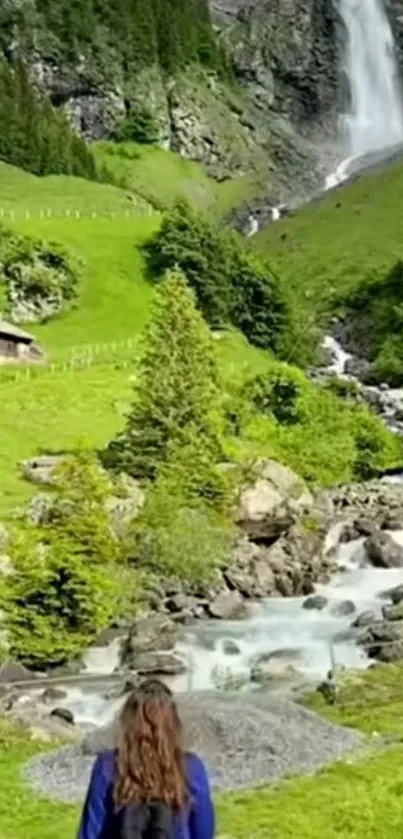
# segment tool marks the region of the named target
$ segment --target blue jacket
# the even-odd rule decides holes
[[[112,794],[116,770],[116,756],[114,752],[105,752],[98,757],[93,769],[77,839],[114,839],[118,834],[118,817],[113,805]],[[213,839],[215,831],[214,812],[206,769],[202,761],[195,754],[188,754],[187,759],[187,774],[190,797],[190,807],[188,815],[175,818],[174,831],[174,839]]]

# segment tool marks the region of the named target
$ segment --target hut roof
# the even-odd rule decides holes
[[[14,340],[23,342],[30,343],[34,341],[34,337],[28,333],[20,329],[13,324],[11,324],[4,320],[0,317],[0,334]]]

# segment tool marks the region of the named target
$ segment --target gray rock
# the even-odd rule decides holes
[[[35,484],[50,486],[54,486],[57,481],[57,472],[61,467],[65,458],[57,455],[44,455],[21,462],[20,466],[23,477],[27,480]]]
[[[352,628],[360,628],[369,626],[373,624],[377,621],[377,617],[375,612],[369,610],[359,614],[352,624]]]
[[[403,659],[403,624],[384,621],[379,621],[360,633],[358,640],[359,645],[365,648],[368,657],[372,658],[385,663],[392,663]]]
[[[303,604],[303,608],[307,610],[321,610],[325,609],[328,604],[328,601],[326,597],[319,595],[314,595],[305,600]]]
[[[186,664],[180,656],[172,652],[144,652],[133,657],[133,665],[136,671],[143,675],[178,675],[186,672]]]
[[[394,605],[400,604],[403,600],[403,585],[399,585],[387,590],[381,594],[381,599],[390,599]]]
[[[133,625],[130,631],[128,638],[123,642],[121,654],[121,660],[122,664],[132,670],[136,669],[135,664],[136,658],[143,653],[166,651],[172,650],[176,643],[179,637],[179,630],[177,625],[171,619],[166,616],[158,614],[154,614],[137,619]]]
[[[382,614],[385,620],[394,622],[395,621],[403,621],[403,603],[401,602],[391,606],[385,606],[382,610]]]
[[[337,617],[346,617],[355,613],[356,609],[355,605],[352,601],[343,601],[339,603],[334,604],[331,609],[332,616]]]
[[[292,682],[301,681],[302,675],[299,673],[296,665],[301,662],[301,651],[297,649],[282,649],[259,655],[256,659],[252,667],[250,675],[251,681],[261,684],[284,682]]]
[[[49,675],[56,677],[73,676],[78,675],[83,672],[84,668],[84,664],[82,659],[74,659],[64,664],[54,668],[50,671]]]
[[[313,505],[313,499],[303,482],[292,470],[274,461],[267,461],[261,460],[256,467],[256,472],[258,476],[254,484],[241,492],[236,517],[236,521],[252,541],[272,541],[290,528],[301,514],[311,512]]]
[[[61,700],[66,699],[67,695],[66,691],[62,689],[55,687],[51,686],[46,688],[41,696],[41,700],[45,703],[52,704]]]
[[[15,661],[10,660],[0,664],[0,684],[29,681],[34,678],[34,674],[20,663]]]
[[[192,609],[196,604],[194,598],[192,598],[183,593],[179,593],[174,595],[166,601],[165,605],[168,610],[174,614],[188,610],[192,611]]]
[[[226,620],[234,618],[242,618],[246,616],[246,606],[241,594],[237,591],[232,591],[230,592],[221,592],[209,605],[209,612],[212,617],[215,618]]]
[[[51,711],[50,715],[52,718],[56,718],[60,720],[68,725],[74,725],[75,723],[74,716],[72,712],[67,708],[57,707]]]
[[[234,640],[230,639],[225,639],[223,642],[222,648],[224,655],[229,656],[236,656],[242,654],[239,646]]]
[[[368,559],[374,567],[381,568],[396,568],[403,567],[403,547],[397,544],[388,533],[383,532],[379,532],[368,538],[363,545]]]

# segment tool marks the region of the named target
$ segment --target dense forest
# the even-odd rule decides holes
[[[27,70],[22,62],[9,63],[4,60],[0,62],[0,159],[6,162],[40,175],[60,173],[92,178],[96,178],[96,167],[92,156],[83,139],[72,131],[63,112],[55,110],[47,99],[40,96],[32,86]]]
[[[100,55],[111,49],[117,49],[122,58],[125,71],[130,74],[156,62],[169,73],[195,60],[216,69],[221,69],[223,58],[215,37],[209,11],[208,0],[35,0],[28,4],[15,3],[11,0],[6,0],[0,10],[0,45],[7,50],[16,29],[23,34],[27,46],[32,46],[36,36],[45,33],[52,36],[51,42],[55,56],[73,58],[89,48]]]
[[[84,141],[73,132],[60,108],[61,100],[50,93],[51,102],[33,86],[29,67],[39,54],[53,66],[76,67],[86,55],[93,76],[101,65],[112,76],[118,65],[130,89],[136,86],[136,75],[144,68],[157,65],[162,73],[171,75],[191,63],[198,63],[222,73],[226,70],[225,57],[216,37],[211,21],[207,0],[33,0],[29,3],[17,3],[13,0],[3,0],[0,6],[0,50],[3,54],[0,64],[0,159],[38,174],[62,173],[94,178],[96,174],[93,158]],[[147,141],[155,134],[152,126],[140,131],[137,124],[145,116],[130,112],[130,123],[136,123],[135,137]]]

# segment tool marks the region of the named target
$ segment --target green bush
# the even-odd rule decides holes
[[[158,143],[160,136],[160,131],[158,122],[153,114],[148,109],[137,109],[133,108],[129,112],[118,124],[114,132],[114,139],[118,142],[126,142],[135,141],[142,144],[153,144]]]
[[[234,537],[233,529],[226,519],[204,505],[188,504],[180,492],[172,493],[172,486],[159,478],[149,492],[146,504],[141,516],[135,524],[133,535],[133,544],[130,555],[137,568],[144,568],[160,576],[178,579],[186,583],[197,585],[211,581],[217,569],[229,561],[231,548]]]
[[[90,455],[82,454],[67,461],[60,473],[58,485],[48,524],[39,528],[28,528],[16,537],[10,551],[13,572],[2,581],[1,598],[11,655],[30,667],[39,669],[63,664],[79,655],[108,623],[114,614],[117,594],[114,569],[118,556],[116,542],[112,535],[104,502],[110,490],[108,482],[101,476],[98,465]]]
[[[400,466],[403,461],[403,440],[386,429],[379,418],[365,406],[353,400],[344,401],[327,388],[322,388],[309,381],[300,369],[271,360],[265,374],[249,380],[241,389],[234,392],[226,407],[232,436],[230,449],[233,457],[240,460],[268,456],[290,465],[301,477],[311,484],[328,486],[372,477],[385,469]],[[279,383],[277,393],[282,398],[273,400],[272,382]]]
[[[196,294],[199,305],[208,323],[214,327],[230,323],[241,330],[252,344],[262,348],[281,352],[286,343],[287,334],[291,328],[292,318],[288,303],[279,280],[270,269],[245,251],[236,236],[220,230],[183,201],[178,203],[166,215],[161,227],[146,249],[150,274],[158,280],[164,271],[179,267],[185,274]]]
[[[385,275],[366,278],[353,293],[349,295],[342,301],[347,319],[362,354],[372,362],[371,381],[384,381],[397,388],[403,384],[403,263],[400,259]]]
[[[266,375],[259,375],[246,382],[243,391],[244,398],[253,405],[254,409],[260,413],[272,415],[280,424],[291,425],[299,422],[301,418],[299,403],[302,391],[302,385],[296,379],[291,368],[284,367],[281,371]]]
[[[161,465],[167,461],[171,447],[187,444],[189,433],[200,440],[200,444],[219,455],[221,449],[219,439],[219,388],[217,367],[210,333],[195,305],[194,297],[181,271],[171,271],[158,287],[151,320],[145,335],[144,353],[139,365],[133,406],[122,434],[110,444],[103,456],[103,461],[107,468],[128,473],[139,478],[155,478]]]
[[[4,228],[0,228],[0,279],[4,284],[7,311],[18,319],[18,305],[27,306],[34,312],[36,319],[40,320],[48,315],[48,308],[53,315],[59,312],[76,297],[80,275],[80,267],[60,244],[49,243],[23,236],[19,236]],[[13,312],[14,307],[17,311]]]

